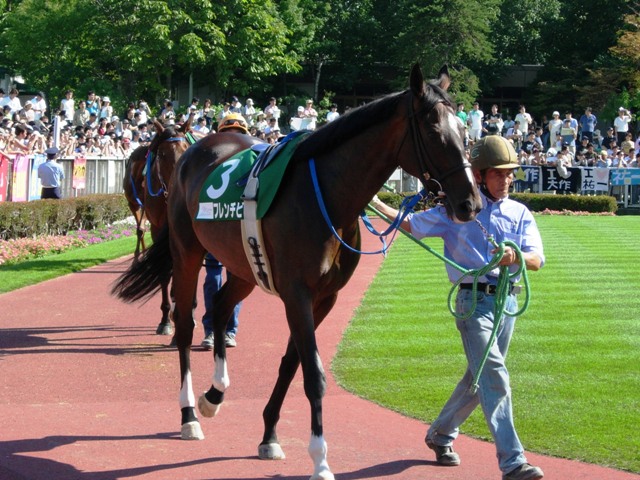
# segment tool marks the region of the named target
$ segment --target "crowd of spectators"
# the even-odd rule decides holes
[[[277,99],[272,96],[264,109],[256,108],[252,99],[248,97],[243,105],[236,96],[216,108],[208,98],[201,104],[199,98],[193,98],[190,104],[180,112],[176,112],[170,99],[165,100],[155,116],[145,100],[129,103],[120,117],[115,113],[109,97],[96,95],[92,90],[88,92],[86,98],[76,99],[73,91],[67,90],[59,105],[47,104],[42,91],[22,104],[18,90],[13,88],[7,94],[0,88],[0,152],[10,155],[19,154],[42,153],[54,144],[54,119],[59,125],[58,147],[63,158],[78,154],[116,158],[125,158],[140,145],[147,145],[154,134],[154,118],[166,126],[185,122],[191,117],[193,135],[197,137],[215,133],[217,125],[229,114],[240,114],[245,120],[250,134],[271,143],[290,130],[315,129],[319,122],[312,98],[297,108],[296,114],[288,118],[278,105]],[[491,106],[491,112],[485,115],[476,101],[468,114],[462,104],[458,104],[456,116],[465,127],[467,147],[484,135],[502,135],[513,143],[522,165],[618,167],[638,167],[640,159],[640,137],[634,138],[631,126],[631,113],[624,107],[619,107],[618,116],[611,125],[603,125],[588,107],[577,120],[568,110],[562,120],[558,111],[553,111],[550,121],[545,115],[537,122],[522,104],[515,118],[503,118],[496,104]],[[323,120],[327,122],[335,120],[339,115],[335,103]]]
[[[47,103],[42,91],[22,104],[18,90],[13,88],[7,94],[0,88],[0,152],[8,155],[42,153],[54,144],[59,148],[61,157],[69,157],[78,154],[117,158],[125,158],[140,145],[147,145],[155,132],[153,118],[167,126],[185,122],[191,116],[193,134],[197,137],[215,133],[217,125],[228,115],[234,113],[241,114],[246,121],[249,133],[268,142],[274,142],[283,135],[281,130],[316,129],[318,114],[311,99],[298,108],[297,114],[286,122],[274,96],[263,109],[256,108],[252,99],[247,97],[244,106],[235,95],[220,107],[215,108],[209,98],[202,103],[195,97],[183,112],[175,112],[173,100],[166,99],[155,117],[145,100],[129,104],[120,117],[114,110],[109,97],[96,95],[92,90],[88,92],[86,98],[77,99],[72,91],[68,89],[59,104]],[[331,121],[338,117],[337,106],[333,105],[326,120]],[[59,137],[54,139],[55,123],[59,125]]]
[[[505,120],[498,111],[498,105],[492,105],[491,112],[485,115],[480,108],[479,103],[475,102],[470,113],[465,112],[464,104],[458,104],[456,116],[464,126],[466,134],[465,142],[469,146],[484,135],[501,135],[512,142],[522,165],[546,165],[561,168],[584,166],[589,167],[610,167],[615,168],[640,167],[640,136],[634,137],[631,126],[631,112],[624,107],[619,107],[617,116],[610,126],[599,121],[588,106],[578,120],[572,116],[572,112],[566,111],[562,120],[559,111],[553,111],[550,121],[545,115],[538,122],[527,112],[525,106],[521,105],[515,119],[508,115]]]

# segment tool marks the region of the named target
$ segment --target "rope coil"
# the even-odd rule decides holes
[[[476,220],[489,242],[497,249],[493,257],[484,267],[477,269],[466,269],[437,252],[402,228],[396,227],[399,231],[433,255],[464,274],[452,285],[448,298],[448,308],[452,315],[458,319],[464,320],[470,318],[477,308],[477,286],[479,279],[499,266],[499,273],[495,296],[494,317],[494,324],[490,338],[480,363],[474,375],[472,384],[469,392],[474,395],[478,389],[478,382],[496,338],[503,315],[516,317],[522,315],[528,308],[530,297],[530,288],[524,259],[521,250],[514,242],[506,240],[498,244],[493,236],[489,235],[485,228]],[[456,292],[461,283],[472,283],[473,302],[472,306],[466,314],[458,314],[455,310],[454,302]],[[512,279],[521,276],[522,284],[525,293],[522,307],[516,312],[509,312],[505,310],[507,298],[510,293]],[[508,266],[499,264],[503,257],[507,246],[513,249],[517,258],[518,269],[510,274]],[[389,218],[369,204],[369,208],[387,223],[393,224]]]

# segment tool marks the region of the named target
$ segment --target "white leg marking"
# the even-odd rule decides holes
[[[192,384],[192,379],[190,371],[188,371],[183,379],[181,388],[180,393],[179,403],[181,408],[190,407],[195,407],[195,397],[193,393]]]
[[[222,359],[215,354],[215,369],[213,377],[212,384],[218,391],[223,392],[228,388],[230,384],[230,380],[228,375],[227,364],[226,359]]]
[[[314,472],[310,480],[334,480],[334,476],[330,470],[327,460],[327,445],[323,436],[318,437],[312,434],[309,445],[308,451],[314,463]]]

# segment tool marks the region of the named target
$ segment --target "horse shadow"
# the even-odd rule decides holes
[[[180,477],[180,469],[198,465],[209,464],[213,466],[217,463],[227,461],[256,461],[258,456],[228,457],[210,457],[182,462],[162,463],[96,472],[81,470],[70,464],[48,458],[42,458],[31,454],[51,451],[57,448],[79,442],[102,441],[161,440],[179,441],[179,435],[174,432],[164,432],[146,435],[114,436],[75,436],[53,435],[40,438],[0,441],[0,457],[2,461],[0,468],[0,478],[7,480],[25,480],[31,472],[46,472],[47,480],[117,480],[164,472]],[[400,474],[414,467],[435,465],[435,462],[419,459],[406,459],[387,462],[348,472],[335,473],[336,480],[357,480],[388,477]],[[308,480],[308,473],[301,475],[276,475],[279,480]],[[256,476],[249,477],[233,477],[228,480],[256,480]]]
[[[6,357],[24,354],[57,354],[90,353],[117,356],[132,354],[150,354],[169,350],[166,345],[158,344],[150,344],[145,346],[110,343],[102,345],[94,342],[109,339],[149,337],[151,333],[149,328],[145,326],[135,327],[111,325],[93,325],[85,326],[44,327],[30,328],[4,328],[0,337],[0,357]],[[60,335],[60,337],[53,340],[47,337],[51,335]],[[83,337],[76,334],[87,332]]]

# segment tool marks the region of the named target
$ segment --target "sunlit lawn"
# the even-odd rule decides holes
[[[512,381],[516,427],[527,450],[640,472],[640,293],[640,217],[536,216],[546,248],[547,264],[541,271],[529,273],[533,296],[529,308],[518,320],[508,360]],[[441,262],[403,236],[393,247],[346,333],[332,367],[340,383],[349,390],[409,416],[428,422],[433,421],[462,374],[466,364],[455,323],[446,305],[450,286]],[[480,438],[491,439],[479,408],[463,426],[463,433]],[[442,249],[440,240],[428,240],[428,244],[438,251]]]

